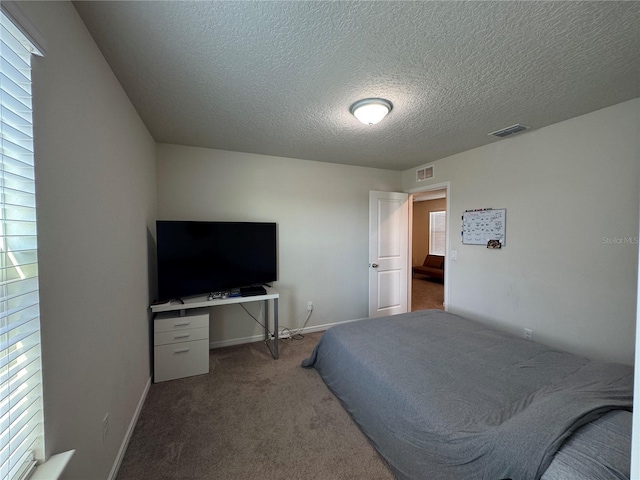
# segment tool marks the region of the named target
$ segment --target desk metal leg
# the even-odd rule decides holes
[[[269,329],[269,309],[268,300],[264,300],[264,341],[267,342],[270,340]]]
[[[274,304],[274,349],[273,353],[274,359],[278,359],[279,354],[278,351],[278,328],[279,330],[278,323],[278,302],[279,300],[280,299],[276,298],[273,300]]]
[[[264,317],[265,323],[265,342],[271,352],[274,359],[278,359],[279,354],[278,353],[278,299],[273,299],[274,305],[274,334],[273,341],[271,341],[269,331],[268,329],[269,325],[269,301],[265,299],[264,309],[265,313]]]

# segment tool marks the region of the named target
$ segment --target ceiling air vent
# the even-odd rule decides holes
[[[433,170],[433,166],[428,166],[423,168],[416,170],[416,181],[423,181],[428,179],[433,178],[434,174]]]
[[[528,127],[518,124],[510,126],[488,134],[488,135],[503,138],[511,135],[528,129]]]

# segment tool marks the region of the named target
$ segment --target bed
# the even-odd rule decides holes
[[[563,480],[624,479],[629,477],[633,367],[622,364],[599,362],[544,346],[488,327],[480,323],[439,310],[429,310],[341,324],[326,331],[303,366],[314,368],[387,462],[397,478],[438,480],[463,479]]]

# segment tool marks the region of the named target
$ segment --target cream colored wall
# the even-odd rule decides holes
[[[424,201],[414,202],[413,206],[412,237],[412,265],[422,265],[429,251],[430,231],[430,212],[437,211],[442,211],[446,210],[446,199],[437,199]]]
[[[107,478],[149,376],[148,303],[153,294],[153,259],[149,258],[156,215],[156,146],[69,2],[23,2],[21,6],[45,38],[47,57],[35,60],[34,79],[44,392],[47,453],[78,449],[65,474],[64,479]],[[449,179],[453,219],[465,209],[490,206],[507,208],[507,247],[498,252],[460,244],[455,225],[449,225],[449,247],[458,250],[458,260],[451,263],[451,311],[467,314],[518,333],[529,326],[538,340],[589,355],[632,362],[635,319],[638,217],[639,100],[635,100],[436,162],[435,184]],[[414,189],[413,170],[403,173],[168,145],[157,145],[158,218],[277,221],[279,225],[280,257],[281,324],[296,327],[303,318],[308,299],[316,306],[311,326],[367,316],[367,191]],[[230,308],[214,315],[212,340],[228,340],[254,335],[260,330],[245,314]],[[110,434],[103,445],[101,419],[110,412]]]
[[[150,377],[148,309],[150,290],[148,251],[149,232],[153,230],[156,213],[155,178],[155,144],[77,14],[71,2],[25,2],[19,5],[44,38],[46,57],[34,59],[33,78],[37,200],[38,214],[43,376],[46,450],[48,454],[77,449],[63,476],[64,479],[106,479],[113,466],[134,413]],[[109,433],[104,444],[102,438],[102,419],[109,412]]]
[[[433,183],[450,181],[451,219],[459,218],[465,209],[492,207],[507,209],[506,246],[501,251],[461,244],[458,225],[453,219],[449,228],[449,249],[458,251],[458,259],[449,263],[450,311],[474,317],[521,335],[525,327],[534,329],[534,340],[585,355],[629,363],[633,363],[636,307],[638,248],[640,98],[443,159],[435,163]],[[403,172],[403,185],[406,192],[418,188],[413,169]]]
[[[274,285],[280,293],[280,325],[294,328],[300,326],[306,314],[307,301],[314,301],[314,312],[307,326],[313,327],[368,316],[368,190],[401,191],[401,172],[259,155],[163,144],[158,144],[158,195],[159,220],[245,221],[272,221],[278,223],[279,261],[279,279]],[[237,305],[211,309],[211,341],[214,345],[246,339],[260,334],[260,327]],[[259,315],[258,304],[248,304],[253,313]]]

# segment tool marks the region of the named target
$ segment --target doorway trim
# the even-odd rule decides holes
[[[427,185],[423,187],[413,188],[405,191],[409,194],[409,206],[410,210],[409,221],[409,253],[412,251],[413,215],[412,216],[413,197],[418,194],[436,190],[445,190],[446,199],[446,223],[445,262],[444,285],[444,310],[449,312],[449,300],[450,296],[449,279],[451,252],[451,237],[452,233],[451,222],[451,190],[450,181]],[[412,267],[412,256],[409,254],[407,259],[408,263],[408,270],[411,277]],[[411,301],[412,289],[408,288],[408,306],[411,307]],[[411,278],[409,278],[409,282],[411,282]]]

